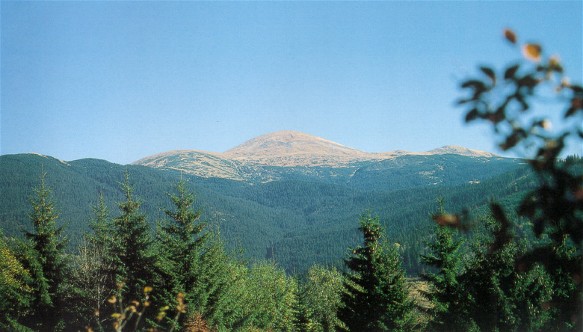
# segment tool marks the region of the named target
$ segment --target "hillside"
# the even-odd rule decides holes
[[[136,194],[143,202],[142,208],[153,226],[163,215],[162,210],[171,206],[167,194],[181,177],[188,181],[190,189],[197,193],[197,204],[204,212],[203,217],[221,230],[221,234],[231,249],[242,248],[249,259],[273,258],[290,272],[303,272],[313,263],[340,265],[348,247],[356,244],[360,239],[356,230],[358,217],[367,209],[380,216],[392,239],[403,244],[406,265],[411,273],[418,273],[417,252],[428,235],[429,213],[435,210],[435,198],[440,196],[444,197],[450,210],[459,211],[464,207],[477,207],[486,204],[489,197],[505,198],[520,194],[529,185],[528,172],[519,160],[443,154],[405,155],[383,160],[360,161],[347,167],[305,166],[288,167],[276,166],[247,166],[243,180],[234,180],[217,177],[200,176],[177,171],[178,167],[153,168],[136,165],[123,166],[96,159],[88,159],[66,162],[47,156],[24,154],[0,156],[0,224],[6,235],[19,235],[21,229],[29,226],[27,216],[30,211],[29,198],[42,170],[48,173],[48,184],[53,188],[61,223],[65,228],[73,246],[87,229],[91,214],[91,205],[96,203],[99,192],[104,193],[112,218],[119,214],[116,203],[122,200],[119,183],[127,169]],[[180,162],[191,165],[188,152]],[[169,158],[166,165],[178,161]]]

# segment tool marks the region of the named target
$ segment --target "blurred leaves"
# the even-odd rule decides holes
[[[444,226],[457,227],[460,225],[460,219],[458,216],[451,214],[438,214],[433,217],[433,220],[437,222],[440,226]]]
[[[542,52],[542,48],[540,45],[536,44],[524,44],[522,50],[524,57],[532,61],[539,62],[541,59]]]
[[[511,30],[509,29],[505,29],[504,32],[504,36],[506,39],[508,41],[513,44],[516,44],[517,40],[516,34]]]
[[[516,74],[516,73],[520,67],[519,63],[515,65],[511,66],[505,70],[504,75],[504,79],[507,80],[514,79]]]
[[[500,148],[505,151],[517,149],[534,152],[533,156],[527,159],[538,178],[538,186],[523,198],[517,212],[531,221],[536,236],[545,239],[546,244],[532,249],[516,261],[519,271],[529,270],[539,263],[552,273],[568,273],[576,284],[562,295],[568,305],[562,309],[576,313],[581,308],[582,274],[581,256],[583,237],[583,160],[579,157],[570,157],[565,160],[560,158],[568,140],[580,143],[583,138],[582,121],[570,120],[578,116],[583,118],[583,87],[569,83],[558,56],[546,57],[540,44],[526,43],[520,47],[523,59],[502,69],[499,76],[505,79],[496,83],[496,70],[485,66],[478,67],[481,74],[462,82],[460,86],[466,93],[466,97],[459,100],[458,104],[467,108],[465,119],[467,123],[479,120],[489,123],[496,134],[501,137]],[[546,117],[534,118],[531,105],[548,105],[549,99],[563,107],[565,121],[557,126],[557,132],[551,132],[551,123]],[[495,235],[495,241],[489,250],[494,251],[511,241],[510,223],[500,205],[491,203],[492,214],[501,226]],[[460,219],[453,215],[444,214],[433,217],[438,224],[457,228],[461,225]],[[504,38],[515,46],[518,40],[513,30],[505,29]],[[581,319],[572,322],[581,325]]]
[[[493,85],[494,84],[496,83],[496,75],[493,69],[483,66],[479,68],[485,75],[489,77]]]

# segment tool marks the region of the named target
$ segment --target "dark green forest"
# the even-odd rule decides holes
[[[39,173],[47,172],[47,183],[54,191],[55,203],[60,215],[59,221],[68,237],[68,251],[73,253],[87,231],[92,214],[91,208],[102,194],[107,208],[114,211],[124,195],[120,185],[126,171],[130,173],[136,196],[143,199],[142,210],[147,217],[146,221],[154,230],[158,221],[164,217],[163,210],[172,206],[166,195],[180,179],[184,180],[191,191],[197,194],[196,208],[201,210],[201,218],[219,230],[229,250],[243,250],[244,258],[254,261],[268,258],[275,261],[290,274],[305,274],[314,263],[340,268],[348,247],[358,244],[361,238],[355,222],[363,212],[369,210],[378,215],[391,238],[403,245],[406,269],[409,275],[418,275],[423,267],[417,261],[424,240],[431,236],[431,222],[428,217],[435,209],[435,198],[444,196],[448,210],[457,211],[466,208],[485,210],[490,199],[506,200],[509,206],[516,205],[520,197],[536,183],[528,166],[520,159],[466,157],[457,155],[407,156],[384,162],[359,165],[360,175],[352,177],[303,176],[293,168],[283,168],[277,171],[286,176],[281,180],[264,183],[244,182],[213,178],[202,178],[177,172],[132,165],[122,166],[101,160],[85,159],[65,163],[53,158],[30,154],[0,156],[0,186],[4,194],[0,198],[0,223],[6,236],[20,236],[23,228],[30,231],[29,217],[31,189],[39,184]],[[431,179],[422,174],[431,169],[443,169]],[[342,169],[322,168],[321,173],[346,171]]]
[[[297,177],[293,170],[287,179],[260,184],[200,178],[137,166],[123,166],[92,159],[65,162],[49,157],[34,155],[1,156],[0,314],[0,330],[15,331],[381,331],[578,331],[582,330],[583,270],[583,159],[577,156],[562,157],[567,143],[582,141],[583,87],[563,81],[563,67],[555,57],[547,57],[539,44],[523,44],[525,59],[498,70],[483,65],[475,76],[460,83],[463,96],[458,101],[469,123],[478,121],[490,125],[502,151],[532,151],[531,157],[522,159],[466,159],[446,154],[439,159],[393,160],[391,169],[365,164],[353,182]],[[547,102],[550,90],[564,110],[564,124],[555,132],[546,131],[545,119],[526,117],[541,94]],[[512,47],[521,48],[515,33],[507,29],[504,36]],[[437,166],[443,173],[432,179],[416,176]]]

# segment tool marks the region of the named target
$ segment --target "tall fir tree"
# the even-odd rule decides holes
[[[472,255],[460,280],[461,287],[468,295],[465,305],[469,308],[467,322],[481,331],[524,331],[553,330],[557,327],[548,324],[554,312],[544,309],[551,300],[553,292],[553,284],[548,275],[541,266],[527,271],[520,271],[516,265],[516,261],[526,250],[525,245],[513,237],[510,227],[511,223],[504,216],[499,205],[492,203],[493,217],[488,217],[484,220],[487,233],[479,237],[473,244]]]
[[[421,277],[429,283],[429,290],[423,294],[431,304],[429,311],[431,318],[429,325],[429,329],[433,331],[465,331],[467,327],[465,304],[467,294],[463,289],[459,279],[462,272],[462,256],[460,250],[463,241],[455,237],[454,230],[443,225],[435,224],[435,233],[433,241],[426,243],[428,251],[421,255],[421,262],[431,267],[430,272],[424,273]],[[438,214],[444,214],[443,199],[438,199],[439,207]]]
[[[149,226],[146,221],[145,215],[140,212],[141,202],[135,199],[133,195],[133,188],[130,184],[129,177],[129,173],[126,171],[122,188],[125,198],[126,199],[118,204],[121,214],[120,216],[114,219],[113,242],[116,284],[123,285],[121,294],[126,301],[139,300],[143,297],[143,288],[147,285],[152,283],[155,275],[154,269],[156,258],[152,245],[152,239]]]
[[[163,259],[159,260],[160,268],[166,275],[164,280],[169,284],[165,287],[170,293],[170,297],[173,298],[177,292],[189,293],[190,288],[195,284],[195,272],[206,236],[204,231],[206,224],[200,220],[200,212],[194,210],[193,205],[195,201],[194,195],[186,189],[186,183],[182,180],[176,185],[176,193],[169,196],[176,210],[168,209],[164,211],[168,218],[160,224],[157,234],[157,238],[159,254]]]
[[[75,306],[80,314],[80,327],[93,326],[98,330],[103,330],[103,324],[111,315],[112,309],[107,300],[116,291],[115,272],[114,229],[113,221],[110,217],[103,193],[100,193],[98,203],[92,207],[93,216],[89,224],[91,232],[85,235],[81,243],[78,247],[77,264],[73,277],[78,289],[77,302]]]
[[[29,258],[31,266],[35,266],[34,281],[34,299],[32,316],[27,320],[36,328],[44,330],[58,330],[64,328],[66,282],[68,273],[67,268],[67,262],[64,250],[66,245],[66,240],[61,234],[63,229],[57,226],[58,215],[53,200],[51,191],[46,182],[46,174],[43,170],[40,179],[40,185],[34,189],[34,195],[31,200],[32,210],[30,216],[33,226],[32,231],[24,233],[32,245]]]
[[[340,318],[351,331],[402,331],[411,329],[413,325],[413,302],[408,296],[405,275],[396,245],[391,244],[383,240],[383,231],[378,218],[365,215],[360,220],[359,230],[364,234],[364,246],[357,247],[352,252],[352,256],[344,262],[352,273],[347,275],[345,285],[346,291],[343,297],[344,306],[340,311]]]
[[[103,193],[100,193],[98,204],[92,207],[94,215],[93,219],[90,223],[90,227],[92,231],[87,238],[90,248],[95,252],[97,260],[97,278],[95,288],[96,299],[99,299],[98,308],[99,309],[109,294],[114,288],[115,284],[114,271],[115,273],[114,248],[115,250],[114,240],[115,226],[113,221],[110,217]]]
[[[195,195],[187,189],[185,180],[180,180],[177,185],[175,193],[169,196],[174,206],[173,210],[164,210],[168,218],[160,224],[157,235],[159,254],[159,269],[161,273],[161,293],[160,300],[167,303],[179,293],[183,293],[188,311],[186,315],[181,316],[183,321],[195,318],[204,320],[209,326],[222,326],[231,314],[225,298],[229,285],[228,273],[229,261],[218,234],[206,230],[206,223],[200,220],[201,212],[194,209]],[[171,324],[183,325],[184,322],[171,322]]]

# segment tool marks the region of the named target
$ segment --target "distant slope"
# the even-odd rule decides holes
[[[423,240],[428,236],[428,214],[435,209],[435,198],[443,195],[451,211],[458,211],[467,206],[483,206],[491,196],[506,199],[520,195],[529,185],[529,172],[520,160],[443,154],[433,155],[406,155],[386,160],[363,161],[346,167],[306,166],[293,167],[237,165],[242,180],[198,176],[178,170],[170,165],[181,160],[163,159],[166,167],[161,169],[136,165],[119,165],[96,159],[87,159],[65,162],[46,156],[23,154],[0,156],[0,226],[8,236],[21,234],[21,229],[29,227],[28,215],[30,208],[29,198],[42,170],[48,173],[48,184],[54,189],[56,204],[61,216],[60,223],[64,226],[74,246],[87,229],[91,214],[91,205],[96,203],[99,193],[103,192],[112,217],[120,215],[116,204],[124,198],[119,185],[127,169],[136,195],[143,203],[142,207],[152,225],[164,217],[162,210],[171,207],[167,194],[181,177],[187,180],[191,189],[197,193],[197,205],[204,210],[203,218],[218,227],[230,248],[243,248],[250,259],[272,257],[291,272],[304,272],[312,263],[339,264],[348,247],[356,245],[360,240],[357,228],[359,216],[367,209],[378,215],[386,225],[391,239],[401,242],[410,272],[418,272],[417,255]],[[213,155],[196,154],[195,157],[212,159]],[[183,152],[185,158],[191,158],[190,152]]]

